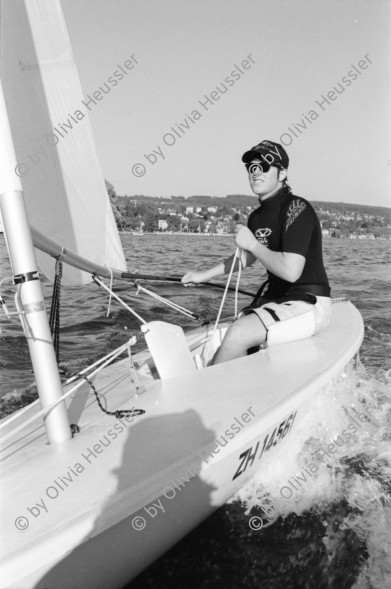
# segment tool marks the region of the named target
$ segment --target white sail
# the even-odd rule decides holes
[[[21,177],[30,224],[43,234],[95,263],[125,270],[126,264],[103,177],[100,170],[88,116],[88,100],[81,87],[59,0],[1,0],[1,75],[18,165],[15,172]],[[65,265],[63,279],[65,284],[89,282],[90,275]],[[37,251],[38,265],[49,278],[54,275],[54,260]]]

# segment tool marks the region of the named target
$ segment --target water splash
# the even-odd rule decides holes
[[[305,413],[297,423],[294,437],[289,446],[265,461],[262,468],[246,486],[231,501],[241,501],[249,518],[255,514],[262,516],[263,528],[270,526],[285,526],[290,520],[293,524],[286,529],[287,534],[300,533],[300,518],[313,517],[324,524],[323,544],[326,550],[329,567],[339,559],[342,550],[346,552],[347,535],[356,554],[355,565],[359,565],[353,588],[358,589],[384,589],[391,586],[391,432],[391,371],[377,371],[375,378],[360,362],[355,367],[353,361],[343,373],[314,397],[308,404]]]

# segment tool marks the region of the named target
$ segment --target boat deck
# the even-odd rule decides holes
[[[350,302],[333,305],[332,325],[312,338],[291,344],[275,346],[238,360],[195,371],[186,376],[161,380],[144,374],[139,376],[144,392],[137,396],[126,359],[103,370],[94,380],[94,385],[108,410],[138,408],[146,410],[143,416],[117,419],[102,413],[88,384],[84,384],[67,403],[70,422],[78,425],[81,431],[68,442],[60,446],[47,445],[44,426],[40,419],[6,442],[2,451],[3,505],[7,508],[2,512],[3,539],[2,554],[7,560],[8,571],[16,574],[20,555],[33,566],[38,550],[48,550],[48,559],[61,560],[63,554],[89,539],[99,536],[129,518],[141,513],[145,517],[145,507],[153,505],[180,480],[193,480],[168,507],[178,509],[188,493],[199,493],[195,500],[204,516],[227,500],[254,472],[258,465],[249,460],[243,465],[242,454],[250,449],[259,452],[266,435],[278,426],[286,433],[275,438],[275,444],[290,433],[297,410],[345,366],[358,350],[363,334],[362,318]],[[205,329],[201,328],[190,335],[189,342],[195,354],[205,345]],[[134,357],[141,366],[150,363],[149,353],[144,352]],[[39,403],[34,403],[19,419],[24,420],[40,409]],[[9,432],[20,424],[18,419],[9,426]],[[228,441],[223,448],[217,441],[223,437]],[[18,529],[18,518],[28,528]],[[156,518],[156,525],[162,525],[161,518]]]

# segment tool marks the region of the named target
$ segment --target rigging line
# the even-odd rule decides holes
[[[0,292],[0,305],[5,315],[8,320],[11,320],[11,314],[8,309],[8,308],[5,301]],[[14,313],[11,313],[14,314],[18,314],[18,312]]]
[[[141,291],[156,299],[170,307],[182,313],[188,317],[198,320],[199,316],[187,309],[155,293],[139,285],[137,281],[134,281],[134,284],[137,289],[137,291]],[[102,286],[112,294],[118,301],[135,315],[139,317],[133,310],[124,303],[124,301],[108,288],[98,277],[94,276],[94,279],[96,283]],[[146,325],[147,322],[143,320]]]
[[[14,311],[9,311],[8,307],[0,291],[0,305],[5,315],[8,320],[12,320],[12,316],[16,315],[18,316],[25,315],[25,312],[20,310]],[[8,281],[12,283],[12,279],[10,278],[5,278],[0,281],[0,286],[6,282]]]
[[[130,307],[119,297],[113,292],[112,291],[112,296],[119,302],[143,324],[147,324],[147,322]],[[93,279],[98,285],[103,287],[106,291],[110,292],[109,288],[96,276],[98,275],[93,275]]]
[[[240,249],[241,248],[237,247],[234,255],[229,275],[227,281],[225,289],[220,306],[212,334],[210,338],[207,350],[205,356],[205,364],[208,359],[209,353],[217,328],[225,301],[231,279],[235,266],[236,260],[240,254]]]
[[[110,292],[109,296],[108,307],[106,317],[107,318],[109,317],[111,306],[112,297],[113,279],[113,271],[109,266],[108,268],[110,272]]]
[[[189,317],[198,320],[200,316],[174,302],[159,295],[155,293],[136,283],[138,291],[143,292],[174,309],[183,314]]]
[[[124,351],[129,349],[129,348],[137,343],[140,338],[144,336],[144,335],[141,331],[140,334],[136,334],[131,337],[126,344],[124,344],[117,349],[111,352],[105,356],[99,359],[94,363],[80,371],[75,375],[66,380],[65,385],[70,384],[79,378],[79,375],[83,375],[93,368],[106,361],[107,359],[115,357]]]
[[[58,399],[25,421],[10,432],[0,439],[0,443],[3,443],[23,429],[41,416],[47,417],[45,416],[59,404],[84,384],[84,380],[80,380],[74,387],[65,393]],[[114,360],[118,356],[127,350],[129,343],[129,341],[110,354],[106,356],[107,360],[99,367],[89,375],[90,379]],[[24,408],[13,415],[5,422],[0,425],[0,430],[4,429],[8,425],[32,407],[29,405]],[[92,367],[89,367],[82,372],[85,372]]]
[[[71,377],[65,381],[65,386],[79,379],[79,375],[83,375],[93,368],[104,362],[109,359],[112,360],[118,356],[129,348],[129,346],[134,345],[138,341],[139,337],[133,336],[129,341],[118,348],[84,369],[77,374]],[[7,420],[7,421],[0,425],[0,430],[4,428],[16,419],[21,416],[29,410],[34,405],[40,402],[39,398],[34,401],[25,407],[16,412],[11,416]],[[102,368],[99,368],[93,373],[89,376],[92,376],[97,373]],[[79,388],[83,382],[79,382],[78,386]],[[73,391],[77,389],[74,387]],[[69,394],[67,392],[66,396]],[[139,335],[143,335],[142,333]]]
[[[128,367],[130,375],[131,380],[132,380],[136,390],[136,397],[137,397],[142,393],[146,391],[146,387],[145,386],[140,384],[140,381],[138,377],[137,372],[135,365],[133,361],[131,346],[129,345],[127,350],[128,354],[128,360],[129,362]]]
[[[238,257],[239,265],[237,278],[236,282],[235,297],[235,305],[234,309],[235,319],[237,319],[238,313],[238,294],[241,277],[242,269],[242,257],[241,252],[240,250]]]
[[[175,282],[182,283],[182,277],[177,275],[165,276],[134,273],[126,272],[121,272],[121,278],[128,280],[143,280],[160,281]],[[209,282],[205,283],[197,284],[197,287],[209,287],[221,289],[225,289],[227,285],[213,282]],[[254,293],[240,289],[237,293],[249,296],[254,297],[256,293]],[[233,287],[229,287],[228,290],[231,291],[237,290]]]
[[[4,313],[7,318],[7,319],[11,320],[12,318],[12,316],[16,316],[25,315],[25,312],[23,311],[8,311],[8,309],[5,303],[1,301],[5,301],[1,298],[1,294],[0,296],[0,305],[2,306],[3,310]]]

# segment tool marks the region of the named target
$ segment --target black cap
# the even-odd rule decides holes
[[[254,159],[260,159],[261,161],[265,161],[272,165],[287,169],[289,165],[289,158],[283,147],[279,144],[268,140],[264,140],[243,154],[242,159],[243,163],[250,163]]]

